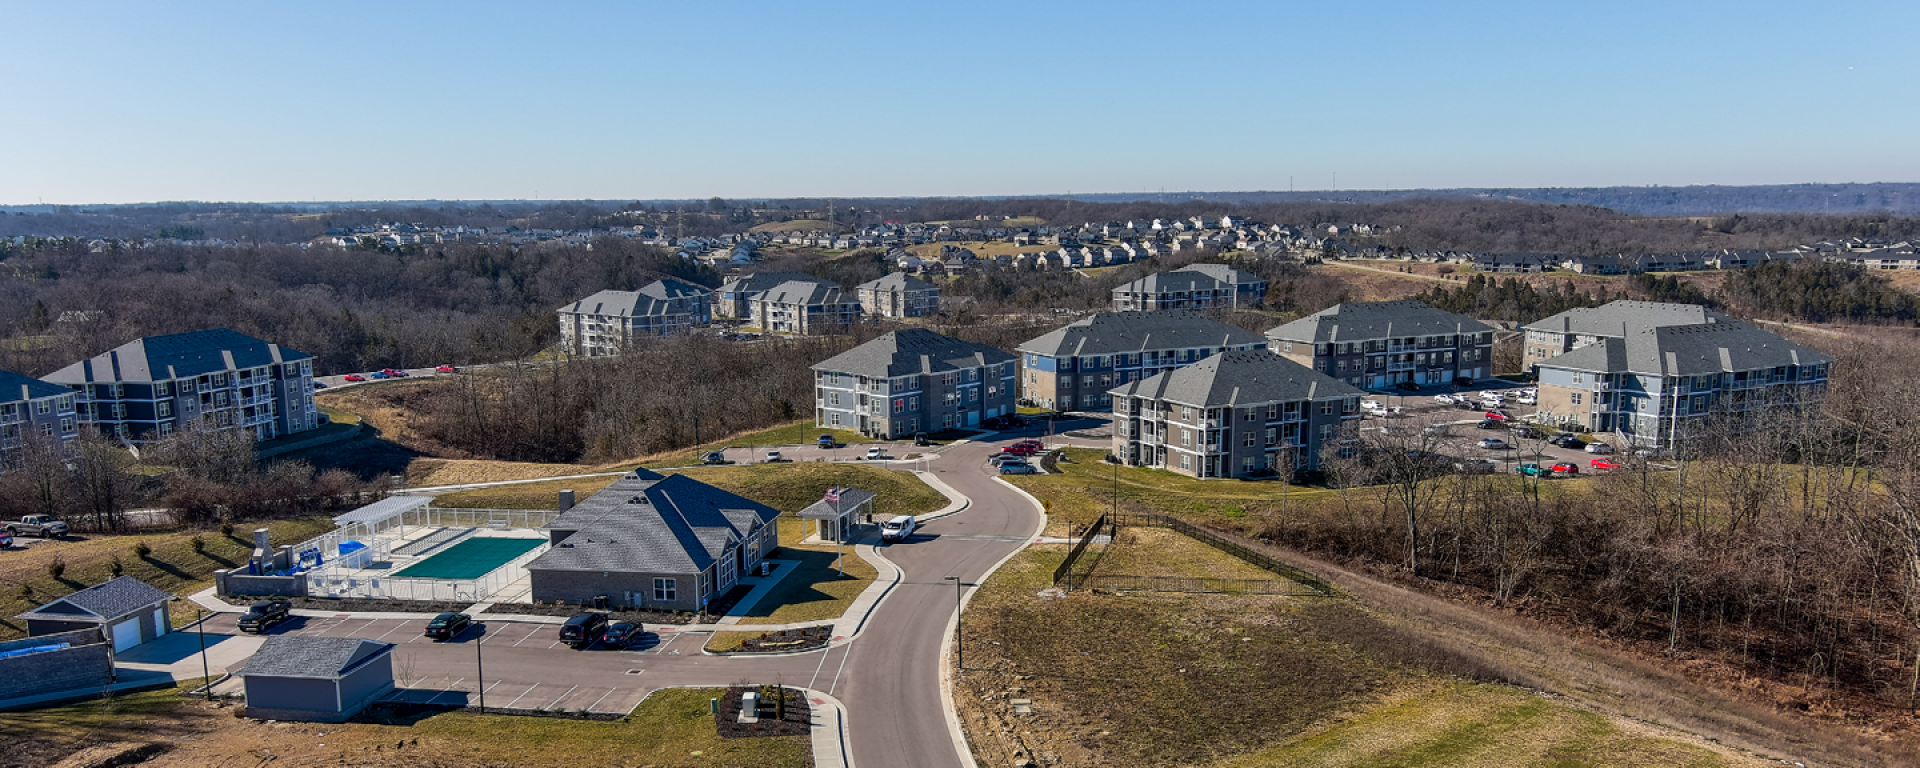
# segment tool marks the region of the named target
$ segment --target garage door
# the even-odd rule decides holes
[[[112,626],[111,632],[113,645],[115,652],[122,651],[140,644],[140,631],[139,626],[140,620],[137,616]]]

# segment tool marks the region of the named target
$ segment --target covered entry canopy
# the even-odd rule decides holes
[[[821,541],[845,542],[851,539],[851,532],[860,521],[860,515],[871,515],[871,505],[876,496],[873,492],[850,488],[831,488],[823,499],[803,509],[799,514],[800,518],[817,521],[816,534]]]

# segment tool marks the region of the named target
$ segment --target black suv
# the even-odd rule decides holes
[[[471,625],[471,617],[463,613],[448,612],[439,614],[426,625],[423,636],[436,640],[450,640],[459,634]]]
[[[608,621],[605,614],[590,612],[573,615],[563,624],[559,631],[559,640],[577,650],[583,649],[602,639],[608,627]]]
[[[238,620],[238,628],[244,632],[259,633],[291,617],[291,604],[284,600],[255,601]]]

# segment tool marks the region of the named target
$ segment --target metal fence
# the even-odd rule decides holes
[[[314,597],[366,598],[375,599],[451,601],[484,601],[495,595],[525,574],[524,565],[548,551],[549,547],[542,545],[520,555],[478,579],[455,580],[449,579],[396,578],[367,575],[366,571],[345,571],[333,569],[321,569],[308,573],[308,594]]]
[[[555,510],[503,509],[483,508],[447,508],[428,506],[408,511],[401,516],[406,525],[485,528],[542,528],[562,513]]]
[[[1316,575],[1298,568],[1257,549],[1253,543],[1241,538],[1202,527],[1186,521],[1164,515],[1149,513],[1122,513],[1115,521],[1114,526],[1162,527],[1171,529],[1223,551],[1251,564],[1282,576],[1322,596],[1331,595],[1331,585]]]
[[[1088,548],[1101,534],[1107,535],[1109,544],[1115,531],[1113,517],[1104,512],[1090,527],[1083,532],[1078,542],[1070,549],[1064,562],[1057,567],[1053,575],[1053,584],[1060,585],[1064,581],[1066,589],[1071,590],[1075,585],[1074,571]],[[1084,574],[1091,570],[1093,563],[1088,563],[1080,570]]]
[[[1170,592],[1177,593],[1212,593],[1258,595],[1323,596],[1324,592],[1291,580],[1273,579],[1241,579],[1204,577],[1088,574],[1079,582],[1082,587],[1118,591]]]

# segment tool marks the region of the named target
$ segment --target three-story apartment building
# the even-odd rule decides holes
[[[648,284],[637,291],[605,290],[557,310],[564,348],[576,355],[601,356],[617,354],[636,337],[685,333],[694,327],[708,325],[711,320],[710,296],[707,289],[684,281],[665,279]]]
[[[1114,415],[1113,451],[1127,465],[1161,468],[1199,478],[1244,477],[1274,469],[1312,470],[1319,466],[1322,449],[1342,439],[1342,423],[1359,418],[1360,390],[1292,361],[1257,349],[1226,352],[1193,364],[1111,389]]]
[[[766,292],[787,283],[797,281],[814,283],[826,287],[839,288],[830,281],[797,272],[759,272],[739,275],[726,281],[713,293],[712,312],[715,318],[739,320],[748,320],[754,316],[753,300]]]
[[[766,332],[801,335],[843,332],[860,319],[862,308],[856,296],[834,285],[807,280],[794,280],[782,283],[753,297],[749,302],[751,309],[751,323]]]
[[[1734,318],[1698,305],[1621,300],[1598,307],[1573,309],[1524,325],[1524,363],[1530,366],[1564,353],[1607,339],[1624,339],[1633,332],[1655,327],[1738,322]]]
[[[10,371],[0,370],[0,472],[17,465],[27,445],[37,440],[64,448],[76,437],[85,416],[76,404],[80,396],[70,389]]]
[[[986,345],[962,341],[925,329],[907,329],[889,333],[812,366],[816,376],[816,422],[819,426],[853,430],[881,439],[896,439],[944,429],[977,426],[983,419],[1015,413],[1016,368],[1014,355]]]
[[[1021,398],[1034,406],[1059,410],[1109,411],[1112,388],[1226,352],[1264,349],[1268,342],[1258,334],[1190,312],[1110,312],[1090,316],[1019,345]]]
[[[855,290],[866,315],[900,319],[938,314],[940,289],[934,284],[904,273],[892,273],[881,278],[861,284]]]
[[[156,439],[196,422],[204,429],[218,431],[246,429],[256,441],[314,428],[319,425],[312,399],[312,356],[226,329],[215,329],[139,339],[52,373],[45,380],[84,394],[88,417],[102,432],[135,442]]]
[[[1697,436],[1710,426],[1745,430],[1763,425],[1740,415],[1814,406],[1825,399],[1831,357],[1734,320],[1700,324],[1646,327],[1617,338],[1604,338],[1537,363],[1540,416],[1588,431],[1618,434],[1634,445],[1669,448]],[[1715,416],[1729,416],[1710,424]]]
[[[1266,336],[1275,353],[1360,388],[1381,389],[1408,382],[1417,385],[1448,384],[1457,378],[1480,379],[1492,376],[1493,328],[1484,323],[1413,300],[1341,304],[1267,331]]]

